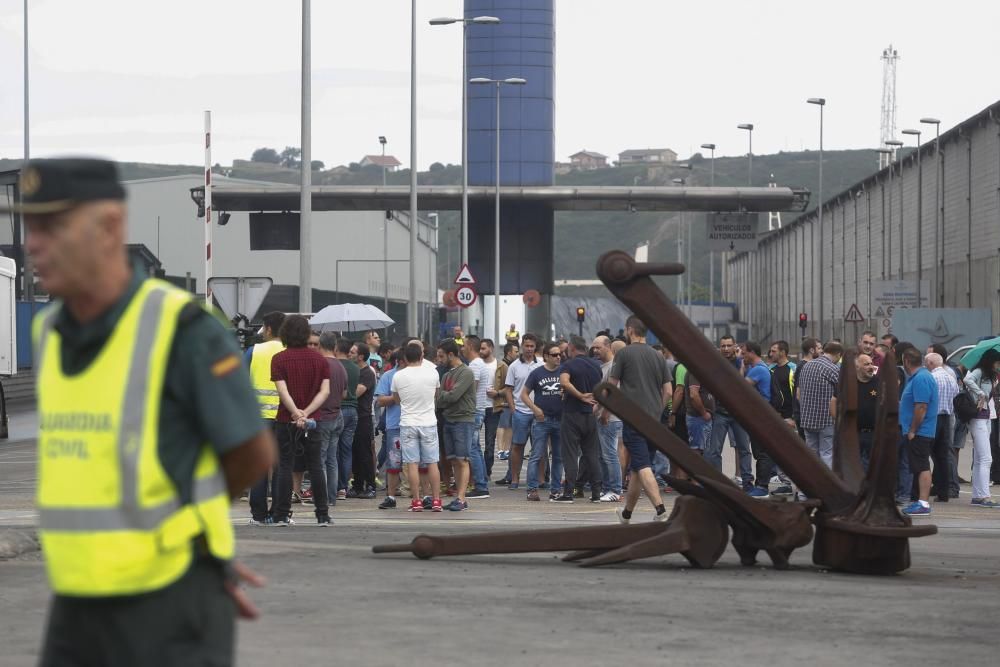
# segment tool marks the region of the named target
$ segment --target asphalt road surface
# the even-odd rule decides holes
[[[337,504],[334,527],[320,530],[306,512],[292,528],[252,528],[245,525],[248,507],[237,501],[233,507],[240,558],[269,579],[267,587],[251,593],[264,615],[256,622],[239,624],[238,664],[246,666],[304,665],[528,665],[879,665],[958,664],[969,666],[1000,664],[1000,511],[971,508],[966,486],[960,501],[934,506],[939,535],[911,541],[913,567],[902,575],[878,577],[841,574],[813,566],[808,547],[793,554],[791,570],[778,572],[765,563],[743,568],[731,546],[713,570],[694,570],[678,555],[589,570],[559,560],[562,554],[486,555],[419,560],[407,554],[372,555],[374,544],[407,542],[419,533],[464,534],[475,531],[546,528],[615,523],[614,506],[577,502],[571,506],[525,502],[523,493],[495,487],[492,498],[472,501],[470,512],[437,514],[377,511],[375,501],[349,500]],[[34,665],[44,624],[48,595],[41,557],[36,553],[0,562],[0,666]],[[33,527],[34,444],[25,440],[0,445],[0,531]],[[652,513],[644,498],[637,519],[647,519]]]

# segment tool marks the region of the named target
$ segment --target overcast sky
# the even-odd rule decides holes
[[[556,160],[584,148],[614,156],[625,148],[671,147],[684,158],[706,141],[718,144],[718,156],[746,153],[746,134],[734,126],[754,122],[754,153],[813,148],[818,144],[818,109],[805,103],[807,97],[826,97],[825,144],[828,149],[873,147],[878,143],[882,78],[881,53],[891,42],[899,52],[897,91],[899,129],[915,125],[921,116],[937,116],[947,129],[1000,99],[1000,77],[993,71],[1000,60],[1000,3],[992,1],[868,0],[784,1],[556,0]],[[300,3],[295,0],[172,0],[168,3],[129,0],[30,0],[31,138],[32,155],[96,154],[127,161],[198,164],[202,161],[202,110],[214,111],[214,161],[227,164],[261,146],[299,146]],[[388,151],[409,164],[410,1],[402,0],[313,1],[313,157],[332,167],[379,151],[378,134],[389,137]],[[418,8],[418,166],[423,170],[433,161],[460,163],[461,28],[428,26],[430,17],[461,14],[462,0],[420,0]],[[22,156],[22,0],[0,0],[0,158]]]

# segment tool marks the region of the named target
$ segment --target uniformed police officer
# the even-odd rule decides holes
[[[234,562],[234,537],[229,516],[230,498],[260,478],[273,462],[273,437],[261,421],[257,401],[235,343],[220,322],[182,290],[144,275],[141,266],[130,266],[127,256],[125,193],[112,163],[93,159],[32,160],[23,169],[20,180],[27,245],[42,289],[55,299],[34,321],[39,420],[38,491],[39,532],[53,596],[41,665],[224,665],[232,663],[235,612],[253,618],[257,611],[238,586],[239,578],[259,585],[260,578]]]

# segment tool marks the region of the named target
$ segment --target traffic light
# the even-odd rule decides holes
[[[576,312],[578,322],[582,323],[585,321],[586,311],[585,307],[577,307]]]
[[[800,328],[804,331],[807,327],[808,323],[808,317],[807,313],[801,312],[803,313],[799,313],[799,324]]]

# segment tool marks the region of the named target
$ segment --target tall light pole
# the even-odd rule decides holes
[[[881,277],[884,281],[887,274],[886,270],[887,258],[889,256],[887,252],[887,241],[891,243],[891,235],[886,234],[887,213],[884,206],[885,199],[883,187],[883,212],[881,228],[882,238],[882,244]],[[880,156],[880,162],[884,158],[889,168],[889,188],[890,194],[888,214],[891,220],[891,195],[892,173],[892,160],[893,150],[885,146],[875,150]]]
[[[416,69],[417,1],[411,0],[411,50],[410,83],[411,92],[410,99],[411,104],[410,115],[410,232],[409,255],[409,300],[407,312],[408,332],[409,336],[419,336],[418,317],[417,271],[416,262],[418,247],[418,228],[417,177],[417,98]]]
[[[469,80],[470,84],[494,84],[496,100],[495,131],[495,170],[496,183],[495,194],[494,274],[494,324],[496,339],[499,340],[500,324],[500,226],[501,222],[500,213],[500,189],[501,185],[500,162],[500,135],[501,85],[525,85],[527,80],[517,77],[512,77],[504,79],[493,79],[477,77]]]
[[[899,257],[898,276],[901,281],[903,277],[903,261],[904,257],[903,230],[903,210],[902,189],[903,179],[901,162],[899,168],[900,197],[899,218],[900,237],[899,238]],[[898,149],[903,146],[903,142],[897,139],[890,139],[885,142],[893,151],[892,162],[897,164],[898,160]],[[892,173],[892,164],[890,164],[890,187],[889,198],[891,215],[892,187],[891,189]]]
[[[714,250],[710,249],[710,337],[714,342],[715,336],[715,311],[714,288],[715,283]],[[703,143],[700,148],[711,151],[710,164],[710,187],[714,187],[714,155],[716,147],[715,143]]]
[[[680,210],[680,220],[678,225],[677,244],[677,261],[680,265],[684,263],[684,251],[685,237],[684,233],[685,223],[685,218],[684,211]],[[684,272],[678,275],[678,282],[676,288],[676,299],[679,307],[682,307],[684,295],[688,293],[684,287],[685,282],[690,283],[690,276],[691,266],[686,266]],[[673,178],[671,183],[683,187],[685,182],[683,178]],[[689,318],[691,313],[688,313]]]
[[[388,316],[389,310],[389,271],[388,267],[389,253],[388,249],[389,225],[391,221],[391,212],[386,210],[383,222],[383,267],[384,289],[384,311]],[[385,188],[387,181],[387,176],[385,160],[385,156],[387,140],[384,135],[380,135],[378,139],[381,146],[382,166],[382,184]],[[388,327],[386,327],[386,333],[388,333]]]
[[[29,72],[29,33],[28,0],[24,0],[23,7],[23,138],[23,161],[22,165],[26,165],[30,158]],[[29,302],[34,302],[34,280],[33,263],[31,257],[27,252],[22,252],[23,268],[23,292],[25,300]],[[19,196],[23,199],[23,192],[18,188]],[[23,216],[19,216],[19,224],[23,224]],[[24,236],[22,234],[22,250]]]
[[[300,284],[299,309],[301,313],[313,313],[312,301],[311,240],[311,74],[311,0],[302,0],[302,54],[301,77],[301,143],[300,230]]]
[[[737,128],[748,132],[748,186],[752,186],[752,160],[753,156],[752,149],[752,133],[755,127],[751,122],[737,125]],[[753,339],[752,329],[753,323],[753,309],[752,282],[748,289],[748,303],[747,312],[748,338]],[[748,255],[748,266],[752,265],[755,251],[751,251]]]
[[[917,267],[916,276],[917,276],[918,308],[922,305],[921,281],[922,279],[922,210],[923,206],[922,179],[921,131],[914,129],[905,129],[900,132],[905,135],[911,135],[916,136],[917,152],[918,180],[917,228],[917,250],[916,248]]]
[[[819,173],[818,196],[818,227],[820,239],[819,248],[819,337],[821,341],[825,341],[824,294],[824,269],[822,253],[822,242],[824,237],[823,200],[823,113],[826,102],[825,98],[809,98],[806,103],[818,105],[820,110],[819,141]],[[831,250],[831,277],[833,274],[833,254]]]
[[[428,329],[428,342],[433,342],[432,332],[433,333],[432,325],[434,310],[436,309],[437,299],[436,281],[438,250],[438,232],[439,214],[435,212],[428,213],[428,244],[429,266],[428,285],[430,296],[428,302],[428,317],[427,321]]]
[[[470,24],[483,25],[494,25],[500,23],[500,19],[492,16],[478,16],[470,19],[449,17],[432,18],[429,25],[448,25],[458,23],[462,24],[462,135],[461,139],[462,151],[462,201],[461,224],[461,261],[464,265],[469,262],[468,243],[469,236],[468,221],[468,140],[467,47],[466,37],[467,29]],[[463,308],[460,314],[463,331],[469,332],[469,320],[472,314],[468,308]]]
[[[940,201],[941,167],[942,163],[940,151],[940,119],[925,117],[920,119],[920,123],[935,125],[935,155],[937,164],[935,182],[935,253],[934,257],[935,271],[935,292],[937,296],[935,302],[938,307],[943,307],[943,291],[940,280],[942,275],[941,266],[943,262],[943,251],[941,255],[942,259],[940,265],[938,259],[938,246],[943,240],[943,232],[939,229],[940,219]]]

